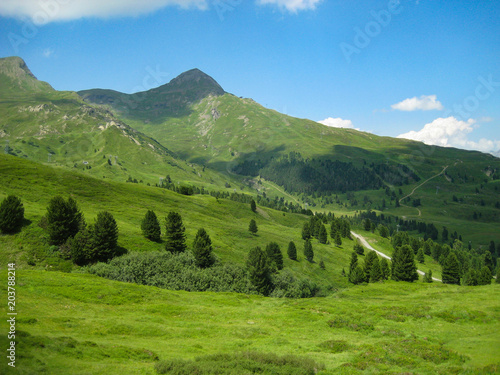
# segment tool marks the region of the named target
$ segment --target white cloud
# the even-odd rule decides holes
[[[402,101],[391,106],[393,110],[407,111],[424,110],[422,111],[435,110],[443,110],[444,108],[442,104],[438,101],[436,95],[423,95],[418,98],[416,97],[406,99]]]
[[[467,122],[458,120],[454,116],[446,118],[438,118],[431,123],[427,124],[419,131],[412,131],[398,136],[398,138],[404,138],[423,142],[429,145],[433,145],[445,147],[453,147],[472,150],[476,150],[488,153],[495,153],[500,151],[500,140],[480,139],[478,142],[469,140],[468,135],[472,133],[475,128],[476,120],[470,119]]]
[[[316,7],[322,0],[258,0],[256,4],[265,5],[269,5],[267,4],[275,5],[294,13],[301,10],[314,10]]]
[[[149,13],[167,6],[177,6],[183,8],[190,8],[207,9],[207,0],[150,0],[146,1],[140,0],[37,0],[2,0],[0,3],[0,16],[11,17],[23,19],[27,18],[32,20],[35,24],[40,25],[55,21],[64,21],[77,19],[87,17],[93,17],[106,18],[116,16],[136,16]]]
[[[50,56],[52,56],[54,52],[55,51],[51,48],[45,48],[43,52],[43,56],[46,58],[50,58]]]
[[[351,120],[346,120],[339,118],[334,118],[330,117],[320,121],[317,122],[330,127],[341,128],[354,128],[353,124]]]

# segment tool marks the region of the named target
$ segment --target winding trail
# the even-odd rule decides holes
[[[364,237],[352,231],[351,230],[351,234],[356,238],[359,239],[363,246],[370,250],[374,251],[379,255],[384,258],[391,260],[391,257],[390,257],[383,253],[377,250],[370,245]],[[417,270],[418,273],[423,276],[425,275],[425,272],[421,271],[422,270]],[[432,279],[435,281],[442,282],[442,280],[433,277]]]
[[[400,203],[404,200],[410,197],[421,187],[433,179],[438,177],[444,174],[449,167],[449,165],[447,166],[445,166],[442,171],[438,174],[434,176],[431,177],[413,189],[411,193],[404,197],[399,200],[400,205],[409,208],[413,208],[411,207]],[[419,213],[418,215],[419,217],[422,216],[422,213],[420,209],[415,207],[414,207],[418,212]]]

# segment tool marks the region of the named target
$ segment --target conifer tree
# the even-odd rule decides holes
[[[249,230],[252,234],[256,234],[258,232],[258,228],[255,220],[253,219],[252,218],[249,224]]]
[[[73,262],[79,266],[83,266],[98,261],[95,259],[95,255],[93,243],[93,225],[89,225],[88,227],[84,228],[77,233],[70,241],[70,256]]]
[[[302,230],[302,239],[305,240],[312,238],[310,225],[307,221],[306,223],[304,223]]]
[[[496,283],[499,284],[500,284],[500,261],[497,267],[496,278]]]
[[[359,284],[364,282],[366,278],[366,276],[361,266],[357,265],[349,275],[349,281],[354,284]]]
[[[270,262],[268,257],[265,251],[262,251],[260,247],[256,247],[249,252],[248,258],[246,263],[249,275],[250,282],[256,288],[257,292],[265,296],[269,295],[272,289],[271,272]]]
[[[463,285],[468,286],[477,286],[478,284],[478,279],[477,274],[475,269],[471,268],[465,273],[465,274],[462,281]]]
[[[418,280],[417,268],[415,264],[414,256],[414,252],[410,245],[403,245],[395,249],[392,260],[392,279],[396,281],[403,281],[412,282]]]
[[[486,252],[484,255],[484,262],[483,260],[484,265],[490,269],[490,273],[493,273],[494,267],[494,262],[492,256],[490,252]]]
[[[178,212],[170,211],[166,219],[166,227],[165,236],[166,246],[166,250],[173,253],[180,253],[186,251],[186,243],[185,228],[183,224],[181,215]]]
[[[422,264],[426,262],[425,261],[424,251],[422,247],[418,250],[416,257],[417,261]]]
[[[321,260],[319,264],[319,267],[324,270],[326,269],[326,268],[325,264],[323,260]]]
[[[336,232],[335,237],[335,242],[336,246],[340,247],[342,244],[342,240],[340,232]]]
[[[483,266],[479,274],[478,281],[478,285],[487,285],[491,284],[492,275],[490,270],[487,266]]]
[[[73,237],[77,234],[79,230],[85,226],[83,215],[80,211],[75,200],[70,196],[66,202],[61,196],[56,196],[50,200],[47,210],[47,214],[46,216],[48,225],[49,239],[50,244],[56,245],[60,245],[66,242],[68,239]]]
[[[320,223],[320,227],[318,237],[319,242],[322,244],[326,244],[328,240],[328,236],[327,231],[325,227],[322,223]]]
[[[2,202],[0,206],[0,231],[7,234],[14,233],[20,231],[23,225],[24,219],[24,207],[19,198],[13,195],[8,195]]]
[[[143,219],[141,223],[141,228],[144,236],[148,239],[155,242],[159,242],[161,237],[161,228],[158,220],[156,215],[153,210],[148,210]]]
[[[118,229],[116,221],[110,213],[106,211],[98,213],[96,220],[92,228],[92,248],[94,255],[93,260],[104,262],[112,258],[116,255],[118,235]]]
[[[442,280],[443,284],[453,284],[460,285],[460,265],[454,252],[450,252],[446,258],[443,262],[442,267]]]
[[[351,229],[349,221],[345,220],[342,220],[341,232],[341,236],[344,238],[352,239],[351,238]]]
[[[432,275],[432,270],[429,270],[428,272],[424,274],[423,281],[425,283],[431,283],[433,282]]]
[[[376,259],[378,262],[378,257],[374,251],[369,251],[366,256],[365,258],[364,265],[364,271],[366,276],[366,280],[369,281],[371,277],[371,271],[373,264]]]
[[[192,252],[195,259],[195,263],[197,267],[202,268],[209,268],[215,263],[215,259],[213,255],[213,251],[212,244],[211,240],[208,234],[204,228],[200,228],[197,232],[193,245]]]
[[[383,281],[384,280],[388,280],[390,276],[390,268],[388,262],[386,258],[382,258],[380,261],[380,267]]]
[[[256,202],[252,199],[250,203],[251,209],[251,211],[255,213],[256,211],[257,213],[257,209]]]
[[[271,262],[275,264],[275,265],[278,270],[282,270],[284,266],[283,261],[283,257],[279,244],[275,242],[270,242],[266,247],[266,252]]]
[[[373,261],[372,266],[370,272],[370,277],[369,281],[372,283],[377,282],[383,279],[379,261],[377,256],[376,256]]]
[[[290,241],[288,247],[287,252],[287,256],[288,254],[289,259],[293,260],[297,260],[297,250],[295,245],[293,241]]]
[[[367,219],[364,220],[364,230],[366,231],[370,231],[372,226],[372,224],[371,220],[367,218]]]
[[[351,256],[349,268],[349,272],[348,274],[350,278],[350,275],[358,265],[358,257],[356,252],[353,252]]]
[[[310,239],[308,239],[305,241],[304,248],[304,255],[306,259],[310,262],[312,262],[314,258],[314,253]]]
[[[360,239],[358,239],[355,244],[353,250],[359,255],[364,255],[364,248],[361,244],[359,240]]]

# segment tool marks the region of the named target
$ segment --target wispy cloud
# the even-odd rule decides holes
[[[323,0],[257,0],[257,4],[262,5],[276,5],[283,9],[285,9],[291,12],[295,13],[302,10],[312,10],[316,9],[316,6]]]
[[[341,128],[350,128],[354,129],[354,126],[351,120],[347,120],[340,118],[334,118],[330,117],[323,120],[317,122],[319,123],[330,127]]]
[[[420,110],[424,111],[435,110],[443,110],[444,108],[442,104],[437,100],[437,95],[423,95],[419,97],[408,98],[402,101],[391,106],[392,110],[407,111],[413,111]]]
[[[427,144],[445,147],[453,147],[472,150],[477,150],[488,153],[497,153],[500,149],[500,140],[492,140],[483,138],[476,142],[468,139],[469,135],[475,130],[477,121],[473,119],[466,121],[461,121],[452,116],[447,118],[439,118],[430,123],[425,125],[420,131],[411,131],[407,133],[399,135],[398,138],[404,138],[423,142]]]
[[[47,48],[45,49],[44,49],[43,53],[42,53],[45,58],[50,58],[53,54],[55,51],[51,48]]]

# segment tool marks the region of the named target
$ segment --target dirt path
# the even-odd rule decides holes
[[[444,174],[449,166],[447,166],[443,168],[443,169],[440,173],[436,175],[431,177],[413,189],[411,193],[404,197],[399,200],[400,205],[409,208],[413,208],[411,207],[400,203],[404,200],[410,197],[420,188],[433,179],[438,177]],[[414,208],[418,210],[418,215],[419,217],[422,216],[422,213],[420,209],[415,207]]]
[[[391,257],[390,257],[383,253],[373,248],[367,241],[364,237],[352,231],[351,230],[351,234],[356,238],[359,239],[362,245],[368,249],[374,251],[379,255],[384,258],[391,260]],[[425,272],[421,271],[422,270],[417,270],[417,271],[421,276],[425,275]],[[442,280],[433,277],[432,279],[435,281],[442,282]]]

